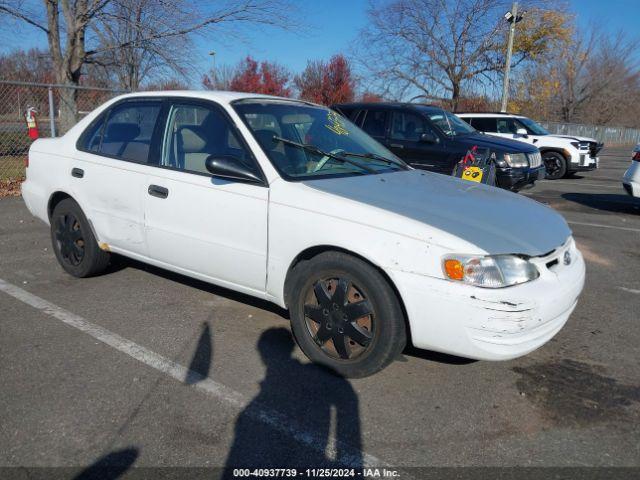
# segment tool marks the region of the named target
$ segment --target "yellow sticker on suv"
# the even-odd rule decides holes
[[[479,167],[471,166],[465,168],[463,172],[462,178],[469,181],[477,182],[481,182],[483,175],[483,170]]]

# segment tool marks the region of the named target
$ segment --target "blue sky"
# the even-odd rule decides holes
[[[244,33],[244,40],[233,39],[219,40],[214,37],[206,40],[200,38],[196,40],[196,48],[192,54],[201,70],[205,72],[211,65],[212,59],[207,53],[212,50],[216,51],[216,64],[234,64],[250,53],[255,59],[275,61],[284,65],[293,72],[298,72],[304,68],[308,59],[326,59],[335,53],[348,51],[358,32],[366,23],[367,0],[299,0],[299,10],[304,16],[307,27],[297,31],[285,31],[255,27]],[[636,35],[640,13],[640,0],[570,0],[569,7],[577,14],[578,24],[581,28],[586,28],[590,25],[613,32],[624,29],[631,35]],[[31,30],[29,35],[14,35],[5,28],[0,37],[1,42],[0,51],[6,52],[13,49],[34,46],[46,47],[46,39],[43,33]]]

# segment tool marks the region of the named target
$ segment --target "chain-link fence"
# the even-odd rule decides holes
[[[16,185],[24,176],[24,164],[29,147],[33,140],[29,137],[25,115],[30,106],[35,109],[39,137],[61,136],[78,120],[110,98],[124,92],[115,90],[87,87],[71,87],[63,85],[43,84],[0,80],[0,191],[8,185]]]
[[[548,122],[542,121],[541,124],[550,132],[554,134],[593,138],[607,145],[634,145],[640,142],[640,129],[635,129],[623,127],[600,126],[594,125],[575,124],[556,122]]]

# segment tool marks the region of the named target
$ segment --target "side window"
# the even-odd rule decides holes
[[[385,137],[385,129],[387,114],[387,112],[383,110],[367,110],[362,127],[365,132],[374,137]]]
[[[517,129],[516,125],[512,118],[497,118],[497,133],[515,134]]]
[[[209,156],[231,156],[239,160],[255,171],[257,170],[253,159],[229,123],[228,119],[215,107],[191,104],[180,104],[176,103],[171,106],[168,116],[162,151],[161,165],[176,168],[190,172],[209,174],[204,163]]]
[[[83,132],[81,140],[81,149],[87,151],[94,153],[98,153],[101,145],[106,115],[102,114],[95,122],[91,124],[89,128]]]
[[[121,159],[139,162],[147,162],[149,154],[151,140],[161,107],[161,102],[138,102],[125,102],[114,107],[109,113],[103,129],[101,143],[99,147],[99,153],[116,157]],[[95,140],[90,140],[88,146],[95,144]]]
[[[395,140],[414,141],[419,141],[422,134],[428,132],[433,133],[428,127],[422,117],[416,114],[408,112],[393,112],[392,117],[391,138]]]
[[[476,129],[483,132],[493,132],[493,133],[497,132],[496,117],[476,117],[472,119],[464,118],[464,120],[472,120],[471,125]]]

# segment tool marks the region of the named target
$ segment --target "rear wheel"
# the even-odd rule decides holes
[[[65,271],[76,277],[86,277],[98,274],[106,268],[110,259],[110,254],[99,248],[88,221],[77,203],[71,199],[65,199],[56,205],[51,216],[51,237],[54,252],[58,261]]]
[[[406,344],[406,336],[404,318],[397,296],[384,277],[372,266],[361,260],[340,252],[326,252],[296,266],[291,275],[289,298],[292,326],[295,338],[303,352],[313,361],[326,366],[345,377],[364,377],[381,370],[397,357]]]
[[[552,180],[559,179],[566,175],[567,171],[567,162],[564,156],[557,152],[545,152],[542,156],[543,161],[545,166],[545,178]]]

